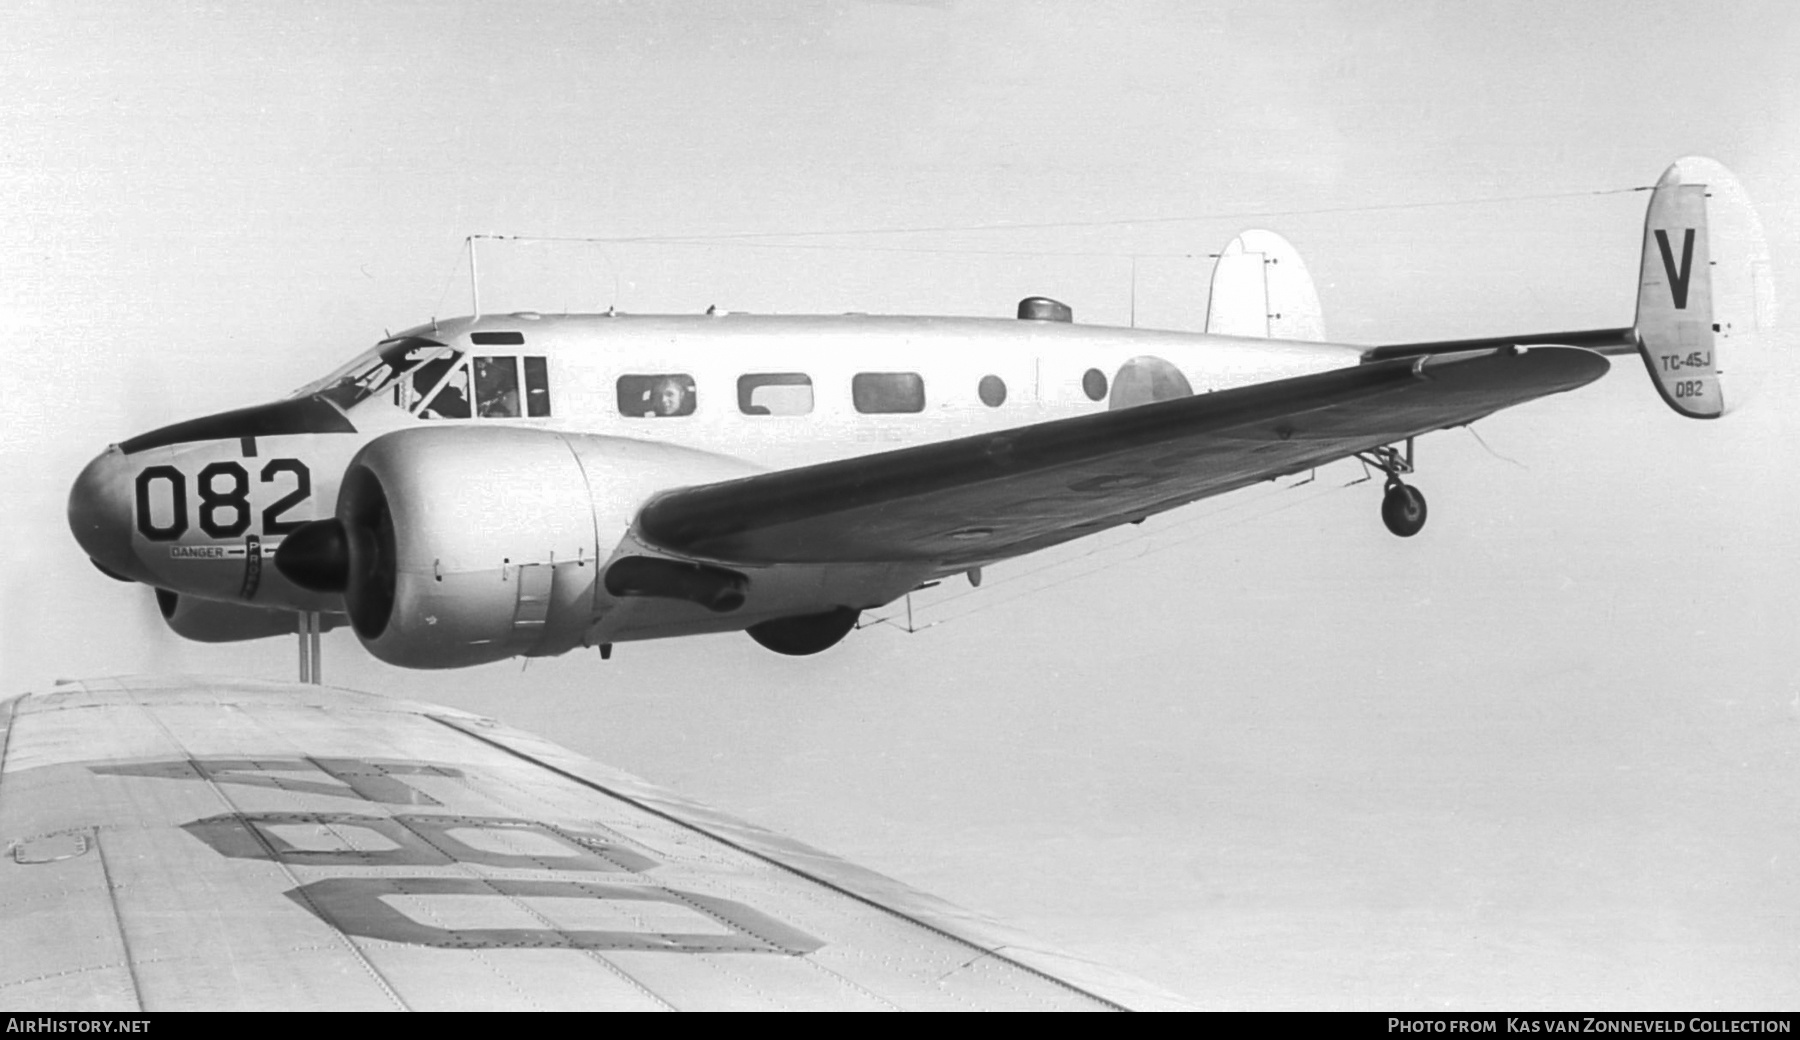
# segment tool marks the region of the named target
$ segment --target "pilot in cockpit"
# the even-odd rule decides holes
[[[475,376],[478,399],[477,414],[483,417],[516,417],[520,416],[516,358],[510,357],[476,357],[475,362]]]

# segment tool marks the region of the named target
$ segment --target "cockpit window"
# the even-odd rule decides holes
[[[461,356],[459,352],[453,351],[446,355],[435,358],[415,367],[407,379],[397,382],[394,387],[395,405],[411,412],[420,403],[427,399],[438,385],[443,382]]]
[[[295,391],[290,397],[301,398],[318,395],[347,410],[364,400],[392,388],[404,377],[434,360],[448,356],[453,363],[458,354],[443,344],[420,336],[406,336],[385,340],[329,375]]]
[[[522,417],[541,418],[550,416],[547,358],[540,356],[478,356],[459,363],[460,355],[453,353],[446,358],[436,359],[420,367],[421,396],[435,387],[436,391],[416,414],[425,419],[512,418]],[[521,396],[519,373],[523,362],[524,392]]]
[[[551,409],[548,385],[548,375],[547,358],[540,356],[524,356],[523,361],[527,392],[527,414],[531,417],[548,417],[551,413]]]
[[[426,406],[418,412],[419,418],[467,419],[471,417],[469,386],[469,373],[467,364],[455,364],[455,355],[450,358],[451,364],[448,376]],[[428,365],[438,364],[434,361]]]
[[[518,370],[518,358],[510,356],[476,357],[474,361],[477,413],[480,417],[513,418],[521,415]]]

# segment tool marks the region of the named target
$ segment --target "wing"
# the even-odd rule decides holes
[[[1541,347],[1374,360],[1355,367],[901,450],[666,492],[645,505],[638,519],[639,538],[673,552],[746,564],[934,561],[950,569],[1022,554],[1100,529],[1438,429],[1466,424],[1508,406],[1585,385],[1608,371],[1606,359],[1584,349]]]
[[[0,1007],[16,1010],[610,1008],[1112,1008],[1178,1006],[1177,1000],[1108,970],[1025,943],[999,926],[820,852],[693,804],[547,742],[469,714],[334,689],[271,683],[128,679],[74,684],[0,703]]]
[[[1364,361],[1378,361],[1392,359],[1533,346],[1554,346],[1577,347],[1608,355],[1637,353],[1641,337],[1635,327],[1540,333],[1450,341],[1420,342],[1385,345],[1371,348],[1363,352]]]

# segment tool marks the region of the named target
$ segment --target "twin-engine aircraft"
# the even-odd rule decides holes
[[[922,585],[1277,477],[1355,456],[1386,474],[1380,514],[1395,535],[1413,536],[1426,521],[1425,499],[1411,484],[1414,438],[1599,379],[1611,354],[1639,352],[1663,401],[1682,416],[1713,419],[1726,411],[1718,352],[1733,330],[1714,310],[1705,185],[1684,182],[1678,165],[1663,175],[1648,204],[1635,325],[1625,328],[1369,347],[1324,343],[1310,280],[1279,236],[1249,232],[1220,256],[1207,334],[1082,326],[1055,300],[1025,299],[1015,320],[933,317],[486,315],[434,322],[390,338],[284,400],[170,425],[111,446],[80,473],[68,504],[73,535],[103,573],[153,586],[174,629],[187,637],[220,642],[294,632],[297,612],[351,625],[371,654],[396,665],[439,669],[639,640],[738,629],[780,654],[814,654],[841,641],[864,611],[890,603]]]

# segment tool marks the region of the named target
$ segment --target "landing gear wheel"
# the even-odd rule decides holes
[[[842,640],[855,626],[861,612],[851,608],[839,608],[819,614],[775,619],[750,626],[746,632],[759,644],[778,653],[793,656],[804,656],[822,652]]]
[[[1424,526],[1427,516],[1427,509],[1424,497],[1417,489],[1409,485],[1396,481],[1388,486],[1381,507],[1382,519],[1391,532],[1400,537],[1410,537],[1418,533]]]

